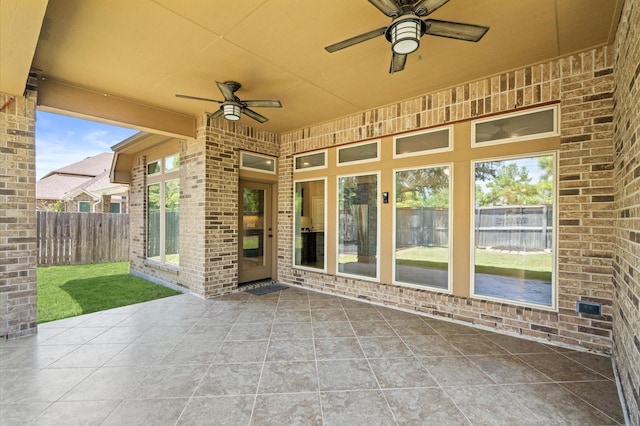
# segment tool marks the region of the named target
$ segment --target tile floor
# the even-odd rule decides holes
[[[624,423],[609,358],[519,339],[360,302],[294,288],[262,296],[240,293],[210,300],[183,295],[40,325],[38,336],[0,342],[0,425],[11,425],[291,425],[504,425],[555,424],[603,425]]]

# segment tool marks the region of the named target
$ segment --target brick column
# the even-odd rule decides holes
[[[36,231],[35,168],[35,144],[36,76],[31,76],[29,83],[25,96],[13,96],[0,93],[0,338],[10,338],[35,334],[37,330],[37,285],[36,272],[37,254]]]

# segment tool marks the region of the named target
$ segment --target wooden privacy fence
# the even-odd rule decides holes
[[[81,264],[127,261],[129,248],[129,214],[62,212],[37,211],[38,266]]]
[[[491,247],[502,249],[526,251],[531,250],[543,250],[552,248],[552,239],[553,211],[551,205],[528,205],[524,206],[498,206],[478,207],[475,211],[475,239],[476,247],[483,248]],[[396,247],[429,246],[447,246],[449,229],[448,216],[448,210],[435,208],[397,208],[396,213]]]

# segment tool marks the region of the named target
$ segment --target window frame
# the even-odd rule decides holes
[[[559,285],[558,278],[558,218],[558,181],[557,177],[559,168],[558,161],[559,156],[557,150],[552,151],[544,151],[525,153],[515,155],[481,158],[471,160],[470,165],[471,190],[470,211],[470,221],[469,274],[469,298],[476,300],[483,300],[543,310],[546,311],[557,312],[559,307],[558,302]],[[551,305],[546,305],[480,294],[476,294],[475,289],[475,272],[476,230],[475,198],[475,168],[477,163],[497,161],[504,161],[546,156],[551,155],[554,163],[553,170],[554,175],[553,184],[552,246],[552,258],[551,301]]]
[[[471,121],[471,148],[478,148],[482,147],[528,141],[545,138],[560,136],[559,125],[559,109],[557,105],[546,106],[526,109],[511,113],[506,113],[492,116]],[[502,139],[489,140],[485,142],[477,143],[476,132],[477,125],[500,120],[541,112],[548,111],[553,110],[553,130],[549,132],[538,133]]]
[[[380,255],[381,205],[380,201],[381,195],[381,170],[367,171],[359,173],[340,174],[336,176],[336,196],[335,225],[335,238],[335,268],[336,276],[363,280],[367,281],[380,282]],[[340,252],[339,248],[340,244],[340,201],[338,197],[340,190],[340,178],[357,177],[359,176],[376,176],[376,265],[376,273],[374,277],[363,275],[345,273],[340,271],[340,261],[339,263]]]
[[[327,199],[328,201],[328,180],[327,175],[323,177],[302,179],[293,180],[293,205],[294,217],[292,233],[293,234],[292,243],[293,249],[292,264],[292,268],[320,273],[327,273],[328,246],[327,248],[328,235],[326,223],[328,210]],[[297,236],[296,231],[296,187],[298,183],[313,182],[317,182],[319,181],[323,181],[324,201],[324,211],[325,225],[323,231],[324,259],[322,268],[315,268],[303,265],[296,264],[296,240]]]
[[[349,145],[339,146],[336,149],[336,165],[339,167],[343,167],[374,162],[380,161],[381,157],[381,139],[377,139],[373,140],[369,140],[361,142],[348,144]],[[359,146],[370,145],[376,143],[376,155],[375,157],[359,160],[355,160],[344,162],[340,162],[340,152],[344,150],[349,149],[355,148]]]
[[[92,211],[92,203],[91,201],[83,200],[79,200],[77,203],[77,211],[81,213],[91,213]],[[81,210],[81,204],[83,205],[87,204],[88,206],[88,210],[86,211]]]
[[[296,173],[325,169],[328,167],[328,149],[313,151],[295,155],[293,159],[294,171]],[[316,155],[319,154],[323,154],[324,160],[323,165],[319,166],[314,166],[302,168],[297,168],[297,159],[306,156]]]
[[[255,172],[274,175],[277,173],[277,158],[269,155],[263,154],[247,151],[240,151],[239,168],[242,170],[249,170]],[[273,166],[273,170],[262,169],[244,165],[245,156],[251,156],[263,158],[272,161]]]
[[[145,235],[144,262],[151,262],[171,268],[179,269],[179,264],[171,263],[166,261],[166,223],[165,219],[166,205],[166,183],[173,180],[178,181],[178,188],[180,188],[180,160],[178,166],[169,170],[165,170],[165,163],[166,159],[176,156],[180,156],[180,152],[174,152],[151,160],[146,162],[145,170],[148,170],[148,165],[157,162],[160,164],[160,171],[147,176],[145,184]],[[158,259],[149,256],[149,187],[153,185],[159,185],[159,197],[160,205],[159,214],[160,254]],[[178,240],[179,238],[179,227],[178,229]],[[178,256],[180,251],[178,248]]]
[[[454,247],[453,240],[453,230],[454,226],[453,219],[454,171],[454,162],[444,162],[442,163],[437,163],[421,166],[416,166],[397,168],[392,169],[393,177],[393,187],[392,226],[393,233],[392,242],[392,248],[393,252],[391,265],[392,271],[392,284],[399,286],[448,294],[453,294],[453,251]],[[448,245],[447,249],[448,253],[447,276],[447,288],[445,289],[425,284],[423,285],[396,280],[396,253],[397,235],[396,198],[397,172],[430,168],[437,168],[439,167],[449,167],[449,186],[448,190],[449,194],[448,217]]]
[[[392,158],[396,159],[419,156],[434,154],[453,151],[454,137],[454,125],[448,125],[446,126],[440,126],[436,128],[432,128],[393,136],[393,154]],[[448,133],[448,143],[447,147],[441,148],[437,148],[426,150],[417,151],[401,154],[397,154],[397,141],[405,138],[425,134],[440,132],[447,129]]]

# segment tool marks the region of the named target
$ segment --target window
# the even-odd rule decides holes
[[[379,178],[377,174],[344,176],[338,177],[338,273],[342,274],[372,278],[378,280],[378,232],[379,226],[378,203],[378,184]]]
[[[493,117],[486,119],[477,120],[472,122],[472,147],[536,139],[558,135],[557,107],[546,107],[507,115],[501,115],[500,118]]]
[[[327,150],[314,153],[299,155],[294,157],[294,163],[296,171],[321,169],[326,167],[326,158]]]
[[[78,212],[91,212],[91,202],[89,201],[78,201]]]
[[[260,172],[267,172],[275,175],[276,165],[276,159],[272,157],[264,155],[252,153],[244,152],[240,152],[240,168],[243,169],[252,170]]]
[[[408,134],[394,137],[394,158],[400,158],[410,156],[436,153],[446,151],[452,150],[452,127],[444,128]]]
[[[473,229],[474,248],[473,253],[473,295],[500,299],[547,307],[555,307],[554,272],[555,268],[554,233],[555,194],[554,188],[555,154],[546,154],[537,156],[474,162],[475,182]]]
[[[373,142],[369,142],[354,144],[344,147],[338,148],[338,165],[355,164],[376,161],[380,159],[379,144],[377,140]]]
[[[110,213],[121,213],[121,203],[117,202],[111,202],[110,205]]]
[[[295,183],[295,213],[294,240],[295,244],[294,251],[294,265],[326,271],[325,256],[325,209],[326,179],[310,181],[300,181]]]
[[[152,169],[152,176],[148,176],[147,195],[147,258],[156,261],[175,265],[179,265],[179,212],[180,202],[179,165],[179,153],[148,164],[147,169],[149,173],[149,165],[156,164],[160,171],[156,172],[156,165]]]
[[[449,290],[450,242],[450,165],[445,165],[395,171],[395,226],[394,281],[413,285],[433,287],[444,290]]]

